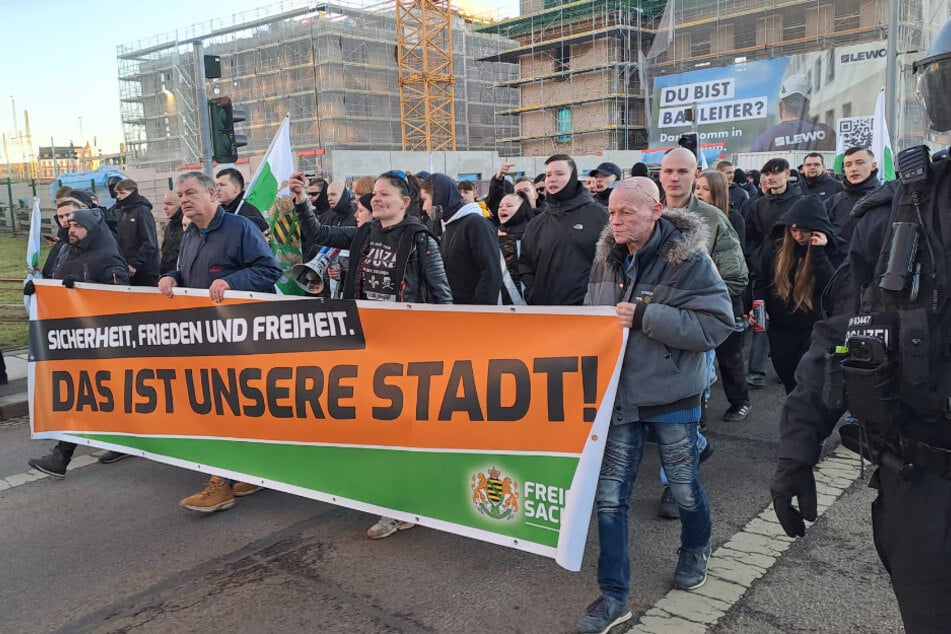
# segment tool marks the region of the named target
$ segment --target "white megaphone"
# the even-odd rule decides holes
[[[310,295],[319,295],[324,288],[323,277],[330,265],[334,263],[342,249],[324,246],[313,259],[305,263],[294,265],[291,270],[291,279],[306,293]]]

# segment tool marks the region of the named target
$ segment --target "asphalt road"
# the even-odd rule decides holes
[[[177,508],[178,499],[199,490],[206,476],[142,459],[128,459],[112,465],[88,464],[59,481],[46,478],[24,482],[28,457],[42,455],[51,443],[29,440],[29,425],[23,418],[0,422],[0,632],[571,632],[584,607],[596,597],[597,532],[593,521],[582,571],[571,574],[545,558],[420,527],[372,543],[363,536],[374,516],[270,490],[241,499],[231,511],[204,516]],[[798,632],[899,632],[902,627],[887,578],[872,546],[868,511],[873,494],[861,479],[850,485],[803,538],[794,542],[729,603],[715,623],[684,625],[650,618],[673,598],[691,604],[701,597],[671,591],[680,523],[655,516],[659,494],[656,455],[644,460],[632,507],[632,621],[613,632],[747,632],[760,634]],[[709,436],[716,450],[701,472],[713,507],[713,550],[724,546],[768,507],[783,390],[772,379],[767,389],[753,392],[754,408],[748,421],[727,424],[718,419],[726,407],[719,384],[714,386]],[[78,450],[76,464],[92,462],[87,449]]]

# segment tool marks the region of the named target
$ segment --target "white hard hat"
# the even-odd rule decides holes
[[[805,75],[799,74],[795,74],[787,77],[782,84],[779,95],[779,99],[784,99],[789,96],[795,94],[799,94],[808,99],[811,97],[811,83]]]

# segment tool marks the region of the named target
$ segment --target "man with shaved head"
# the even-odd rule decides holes
[[[683,148],[676,148],[665,155],[662,161],[660,179],[665,190],[667,209],[681,208],[702,218],[709,233],[706,242],[709,253],[728,288],[736,317],[741,319],[744,312],[743,295],[749,283],[749,273],[742,245],[732,224],[721,210],[698,200],[693,192],[696,178],[696,159],[692,152]],[[725,344],[725,348],[716,351],[716,356],[719,360],[723,387],[731,407],[723,414],[723,419],[729,422],[741,421],[749,415],[751,405],[743,367],[742,351],[743,337],[738,335]],[[678,514],[666,490],[660,512],[662,516],[674,518]],[[713,364],[713,355],[709,355],[709,367],[711,381],[716,376]]]
[[[679,509],[682,526],[679,560],[674,575],[674,587],[688,591],[705,583],[712,525],[707,497],[699,479],[697,438],[702,396],[707,384],[706,352],[713,349],[733,332],[734,318],[727,288],[707,254],[701,218],[684,209],[663,209],[657,187],[650,178],[636,177],[621,181],[611,192],[608,209],[610,220],[598,243],[584,304],[615,306],[621,327],[630,329],[596,494],[600,549],[597,574],[601,593],[577,623],[582,632],[602,632],[632,617],[626,601],[630,590],[629,529],[629,501],[648,435],[655,439]]]

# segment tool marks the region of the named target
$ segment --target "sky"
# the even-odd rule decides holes
[[[0,132],[6,134],[10,147],[10,162],[21,161],[22,147],[14,141],[15,129],[25,137],[24,111],[28,111],[34,148],[50,145],[51,137],[56,145],[83,145],[94,140],[106,154],[118,152],[122,140],[116,47],[184,29],[195,24],[229,18],[233,14],[275,6],[279,10],[281,2],[270,0],[229,0],[223,3],[188,0],[137,1],[121,3],[102,0],[0,0],[0,22],[4,27],[0,43]],[[517,15],[518,0],[480,0],[478,4],[500,10],[502,16]],[[300,0],[284,2],[286,7],[300,6]],[[6,162],[8,158],[0,145],[0,160]],[[364,5],[369,2],[347,2]]]

